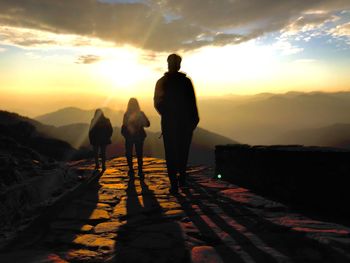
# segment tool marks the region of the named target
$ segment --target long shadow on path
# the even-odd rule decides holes
[[[230,200],[219,200],[217,196],[208,192],[206,188],[201,186],[198,183],[191,181],[191,187],[183,190],[183,194],[178,197],[179,201],[182,205],[193,222],[201,232],[208,244],[213,246],[221,257],[226,262],[334,262],[335,257],[338,262],[347,262],[346,258],[329,248],[326,248],[300,234],[290,232],[254,214],[245,207]],[[233,260],[233,256],[222,254],[221,248],[223,240],[228,249],[232,250],[239,255],[238,261]],[[303,251],[316,251],[318,254],[304,254]],[[211,238],[214,238],[214,242],[211,242]],[[220,236],[220,240],[216,239]],[[317,256],[320,253],[321,257]]]
[[[200,239],[203,239],[208,245],[213,247],[224,262],[279,262],[272,255],[261,249],[265,244],[254,244],[251,239],[253,238],[250,233],[250,238],[243,234],[245,232],[245,227],[229,220],[211,203],[209,203],[206,197],[191,189],[188,188],[183,190],[183,195],[179,195],[178,199],[191,220],[200,232]]]
[[[142,263],[153,262],[189,262],[189,256],[185,247],[185,244],[180,225],[167,217],[154,191],[150,190],[145,180],[137,180],[132,176],[128,182],[126,206],[127,211],[126,216],[127,223],[120,228],[117,235],[114,259],[115,262],[138,262]]]
[[[197,203],[201,201],[194,201],[196,198],[188,194],[183,195],[178,195],[177,198],[182,207],[191,221],[199,231],[199,234],[195,233],[195,238],[202,240],[208,245],[214,248],[216,252],[223,262],[238,262],[238,263],[242,262],[246,262],[226,244],[208,222],[207,215],[200,214],[193,206],[196,202]]]

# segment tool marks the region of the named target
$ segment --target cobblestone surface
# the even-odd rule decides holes
[[[289,211],[286,206],[255,195],[246,189],[220,181],[215,181],[206,176],[207,171],[205,167],[192,167],[189,171],[191,179],[187,188],[182,189],[178,196],[168,195],[169,184],[164,161],[152,158],[145,158],[145,179],[131,178],[127,175],[127,166],[124,158],[116,158],[108,162],[107,169],[100,178],[98,183],[91,186],[89,190],[78,198],[69,202],[55,219],[49,223],[44,235],[25,246],[20,244],[11,251],[0,254],[0,262],[141,262],[267,262],[350,262],[350,230],[343,226],[331,223],[317,221]]]

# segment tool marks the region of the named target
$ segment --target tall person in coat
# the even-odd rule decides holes
[[[181,65],[181,57],[176,54],[172,54],[167,57],[168,66],[168,70],[163,77],[158,80],[156,84],[154,96],[154,105],[156,109],[161,116],[161,123],[166,159],[168,174],[171,184],[170,193],[175,194],[178,192],[178,186],[185,186],[187,177],[186,170],[190,146],[194,129],[196,128],[199,122],[198,110],[197,107],[195,93],[191,80],[183,73],[179,72]]]

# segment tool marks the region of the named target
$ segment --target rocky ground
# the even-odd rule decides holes
[[[75,187],[81,185],[80,175],[80,169],[73,169],[64,162],[60,162],[41,154],[29,147],[25,146],[14,139],[0,134],[0,248],[15,236],[20,230],[24,228],[41,215],[44,210],[53,204],[64,195],[70,192],[75,192]]]
[[[117,158],[109,161],[106,169],[97,183],[93,183],[80,197],[70,200],[52,221],[39,227],[35,234],[17,243],[10,249],[0,252],[0,262],[141,262],[312,262],[350,262],[350,228],[332,223],[317,221],[291,211],[285,206],[256,195],[246,189],[221,181],[212,180],[209,175],[212,172],[204,167],[192,167],[189,171],[191,179],[187,188],[182,189],[178,196],[168,195],[169,182],[164,161],[152,158],[145,158],[145,179],[140,181],[137,175],[133,178],[128,178],[125,158]],[[91,164],[76,164],[82,169],[93,169]]]

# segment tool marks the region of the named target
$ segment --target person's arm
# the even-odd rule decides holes
[[[121,128],[121,133],[125,138],[127,135],[127,126],[126,128],[127,120],[127,114],[125,113],[123,117],[123,122]]]
[[[187,91],[188,89],[188,98],[190,119],[192,128],[194,130],[197,126],[199,122],[199,117],[196,99],[194,88],[192,83],[190,79],[188,79],[187,86],[188,86]]]
[[[109,138],[112,136],[113,132],[113,128],[109,119],[107,119],[107,133]]]
[[[163,80],[161,79],[157,81],[155,89],[154,98],[154,106],[158,113],[161,115],[163,114],[163,101],[164,97],[163,86]]]
[[[88,135],[89,137],[90,144],[92,144],[93,139],[94,135],[94,119],[92,119],[90,124],[89,131]]]
[[[128,115],[129,114],[125,113],[124,112],[122,125],[127,125],[128,119]]]
[[[142,122],[142,126],[145,127],[150,127],[150,122],[149,120],[143,111],[141,111]]]

